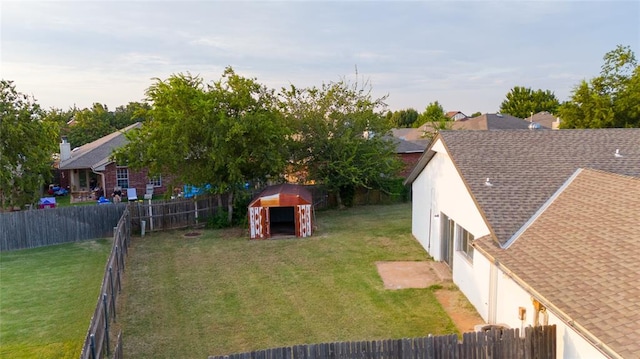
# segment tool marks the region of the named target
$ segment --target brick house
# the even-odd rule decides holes
[[[58,168],[60,172],[60,186],[69,188],[72,202],[97,200],[101,195],[110,199],[115,187],[120,187],[124,197],[128,188],[135,188],[138,198],[143,198],[148,184],[153,186],[153,194],[165,194],[170,177],[165,176],[149,177],[147,170],[134,171],[125,166],[119,165],[110,159],[113,150],[126,144],[127,140],[124,134],[132,129],[141,127],[141,123],[138,122],[123,129],[112,133],[97,140],[72,150],[64,137],[60,145],[60,162]]]

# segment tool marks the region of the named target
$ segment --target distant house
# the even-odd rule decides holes
[[[455,282],[487,323],[518,327],[547,323],[557,325],[557,358],[597,358],[640,357],[640,285],[640,220],[640,129],[600,129],[549,131],[511,130],[476,131],[441,131],[427,149],[405,182],[412,186],[412,234],[434,259],[448,264]]]
[[[453,123],[451,129],[460,130],[501,130],[524,129],[530,129],[534,128],[531,122],[523,119],[506,114],[494,113],[487,113],[476,117],[466,119]],[[545,128],[542,125],[540,128]]]
[[[60,172],[60,186],[69,188],[73,202],[96,200],[102,195],[109,198],[115,187],[120,187],[125,195],[128,188],[135,188],[139,198],[143,198],[147,184],[152,185],[156,194],[160,194],[166,192],[166,179],[161,176],[150,178],[146,170],[132,171],[128,167],[117,164],[109,158],[114,150],[126,144],[124,133],[142,125],[138,122],[118,131],[112,133],[97,140],[72,150],[69,143],[64,138],[60,144],[60,160],[58,168]]]
[[[561,119],[546,111],[542,111],[535,114],[527,119],[528,121],[540,124],[544,128],[555,129],[559,129],[560,120]]]
[[[402,177],[406,177],[417,162],[417,159],[429,144],[431,137],[435,135],[438,131],[434,129],[432,123],[426,123],[417,128],[396,128],[392,129],[392,134],[397,140],[397,152],[405,164]],[[465,117],[459,120],[449,122],[448,127],[449,130],[503,130],[526,129],[547,129],[552,127],[538,126],[533,126],[529,120],[524,120],[510,115],[497,113],[487,113],[485,114],[471,118]],[[458,111],[454,111],[447,114],[462,113]]]
[[[456,121],[463,120],[469,117],[465,115],[465,114],[459,111],[450,111],[446,113],[446,117],[451,120]]]
[[[400,173],[400,177],[406,178],[413,169],[426,148],[428,141],[407,141],[403,139],[399,138],[393,138],[396,145],[396,153],[401,161],[403,162],[403,167]]]

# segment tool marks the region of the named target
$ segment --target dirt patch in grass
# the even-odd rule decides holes
[[[384,283],[385,289],[390,289],[395,290],[409,288],[438,288],[434,292],[436,297],[449,316],[455,324],[459,332],[462,333],[473,331],[475,325],[483,323],[482,319],[474,308],[456,286],[452,283],[448,273],[444,273],[441,263],[422,261],[396,261],[392,262],[376,262],[378,272]]]
[[[383,281],[385,289],[423,288],[427,288],[435,284],[441,283],[431,266],[431,262],[419,261],[395,261],[393,262],[376,262],[377,269]]]
[[[452,285],[448,288],[445,288],[435,291],[435,295],[460,332],[463,333],[474,331],[474,326],[484,322],[475,309],[468,301],[461,291]]]

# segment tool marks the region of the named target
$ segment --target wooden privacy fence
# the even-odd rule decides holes
[[[133,202],[128,205],[131,215],[132,229],[136,234],[141,230],[142,222],[145,221],[145,231],[153,232],[184,228],[203,223],[210,217],[215,215],[219,210],[217,197],[213,196],[206,196],[195,199],[186,199],[174,200]],[[222,196],[222,202],[223,208],[226,209],[226,196]]]
[[[129,211],[125,210],[114,231],[114,239],[112,249],[107,262],[98,300],[94,313],[90,321],[89,327],[84,342],[80,358],[83,359],[95,359],[109,357],[112,339],[110,336],[110,327],[112,323],[116,321],[117,298],[121,290],[121,283],[123,272],[125,268],[125,260],[130,242],[131,238],[131,217]],[[122,355],[122,343],[121,334],[117,335],[114,353],[114,358]]]
[[[0,251],[8,251],[29,248],[108,237],[112,235],[114,225],[122,215],[126,207],[126,204],[110,205],[79,206],[21,211],[0,214]]]
[[[498,358],[521,359],[555,359],[556,347],[556,326],[550,326],[525,328],[525,335],[521,338],[519,329],[507,329],[465,333],[460,343],[457,335],[436,336],[408,339],[350,342],[342,342],[307,345],[300,345],[236,354],[220,356],[209,356],[209,359],[464,359],[493,359]]]

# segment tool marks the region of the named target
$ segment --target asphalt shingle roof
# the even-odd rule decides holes
[[[60,162],[59,169],[63,170],[74,169],[82,169],[91,168],[100,163],[108,159],[112,153],[114,149],[123,146],[127,141],[123,134],[131,129],[140,127],[141,123],[137,122],[121,130],[115,132],[77,148],[71,151],[71,156],[70,158]]]
[[[412,141],[408,141],[400,138],[393,137],[393,140],[396,145],[396,153],[423,153],[428,143],[421,143]]]
[[[640,178],[624,176],[586,169],[580,172],[548,205],[506,251],[502,249],[488,236],[477,240],[475,245],[487,252],[558,308],[622,357],[629,358],[640,357],[640,235]]]
[[[443,131],[439,133],[451,157],[471,192],[497,240],[504,245],[578,168],[591,168],[636,177],[640,177],[640,129],[589,129],[585,130],[505,130],[483,131]],[[406,181],[411,182],[427,163],[422,159]],[[488,177],[492,186],[484,185]],[[617,148],[622,157],[614,156]],[[425,152],[424,159],[430,155]]]
[[[483,114],[483,115],[463,120],[457,121],[453,124],[451,129],[460,130],[494,130],[523,129],[529,129],[530,121],[523,120],[523,119],[506,114]]]

